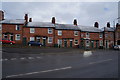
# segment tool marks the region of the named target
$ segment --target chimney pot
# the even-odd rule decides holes
[[[73,24],[77,26],[77,21],[78,20],[74,19]]]
[[[95,22],[94,27],[98,28],[99,26],[98,22]]]
[[[28,14],[25,14],[24,18],[26,23],[28,22]]]
[[[29,22],[32,22],[32,18],[29,18]]]
[[[52,23],[55,24],[55,17],[52,17]]]
[[[107,27],[110,28],[110,22],[107,22]]]

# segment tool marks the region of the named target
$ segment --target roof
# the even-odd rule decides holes
[[[86,32],[102,32],[101,29],[97,28],[93,26],[84,26],[80,25],[77,27],[79,27],[81,31]]]
[[[59,29],[66,30],[80,30],[79,27],[72,24],[56,24],[55,27],[55,29]]]
[[[113,27],[108,28],[110,27],[105,27],[100,29],[103,31],[105,30],[108,31],[114,31],[116,29]]]
[[[49,22],[27,22],[29,23],[25,26],[30,27],[55,27],[54,24],[53,24]]]
[[[24,24],[25,20],[23,19],[14,19],[16,20],[10,19],[7,19],[0,21],[0,23],[5,24]]]

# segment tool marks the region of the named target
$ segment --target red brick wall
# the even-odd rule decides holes
[[[21,26],[20,29],[21,30],[16,30],[16,25],[12,24],[2,24],[2,33],[6,33],[6,32],[13,33],[13,39],[17,44],[21,44],[22,42],[22,26],[24,25],[19,25]],[[20,34],[20,40],[15,40],[15,34]],[[9,34],[7,34],[9,40],[10,37]],[[2,34],[2,38],[4,38],[4,35]]]
[[[67,41],[67,47],[70,47],[70,41],[72,38],[72,45],[73,47],[77,47],[78,46],[74,44],[74,40],[78,40],[78,45],[80,45],[80,31],[78,31],[78,36],[74,36],[74,31],[77,31],[75,30],[62,30],[62,35],[60,37],[58,34],[58,30],[55,30],[55,44],[58,44],[58,39],[62,39],[62,47],[64,47],[64,39],[68,40]]]
[[[24,37],[27,37],[27,42],[31,41],[30,40],[30,37],[35,37],[36,35],[41,36],[40,42],[42,43],[42,36],[51,37],[53,37],[53,43],[48,43],[48,37],[46,40],[46,46],[54,46],[54,29],[52,27],[53,33],[52,34],[48,34],[48,28],[33,28],[35,29],[35,33],[30,33],[30,28],[26,27],[24,27]]]

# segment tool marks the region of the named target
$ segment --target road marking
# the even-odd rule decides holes
[[[16,58],[12,58],[9,60],[16,60]]]
[[[55,71],[68,69],[73,68],[70,66],[68,67],[60,68],[56,69],[48,70],[35,72],[26,73],[22,74],[14,75],[6,76],[6,78],[14,77],[21,76],[29,75],[34,74],[43,73]]]
[[[104,62],[113,60],[111,59],[106,59],[108,60],[104,60],[95,62],[90,62],[89,64],[101,63]]]
[[[28,59],[35,59],[32,57],[28,57]]]
[[[26,57],[23,57],[19,59],[23,60],[26,59],[24,58]]]
[[[39,57],[35,57],[39,59],[42,57],[37,56]]]

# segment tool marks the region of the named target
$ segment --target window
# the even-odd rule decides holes
[[[16,25],[16,30],[20,30],[20,25]]]
[[[34,37],[30,37],[30,41],[34,41],[36,39]]]
[[[62,39],[58,39],[58,45],[62,45]]]
[[[100,46],[103,46],[103,42],[104,41],[100,40]]]
[[[40,42],[40,37],[36,37],[36,41],[39,42]]]
[[[48,43],[52,43],[53,39],[52,37],[48,37]]]
[[[89,46],[89,40],[86,40],[86,46]]]
[[[87,31],[86,36],[86,38],[89,38],[89,33]]]
[[[16,36],[15,40],[20,40],[20,34],[16,34]]]
[[[7,38],[7,34],[4,34],[4,38]]]
[[[103,34],[101,32],[99,36],[101,39],[103,36]]]
[[[52,34],[52,28],[48,28],[48,34]]]
[[[84,37],[84,34],[81,34],[81,37]]]
[[[106,39],[108,36],[108,34],[106,32],[105,35]]]
[[[62,35],[62,31],[60,30],[58,30],[58,35],[62,36],[60,35]]]
[[[78,40],[75,40],[74,43],[76,45],[78,45]]]
[[[74,31],[74,36],[78,36],[78,31]]]
[[[34,28],[30,28],[30,33],[35,33],[35,29]]]

